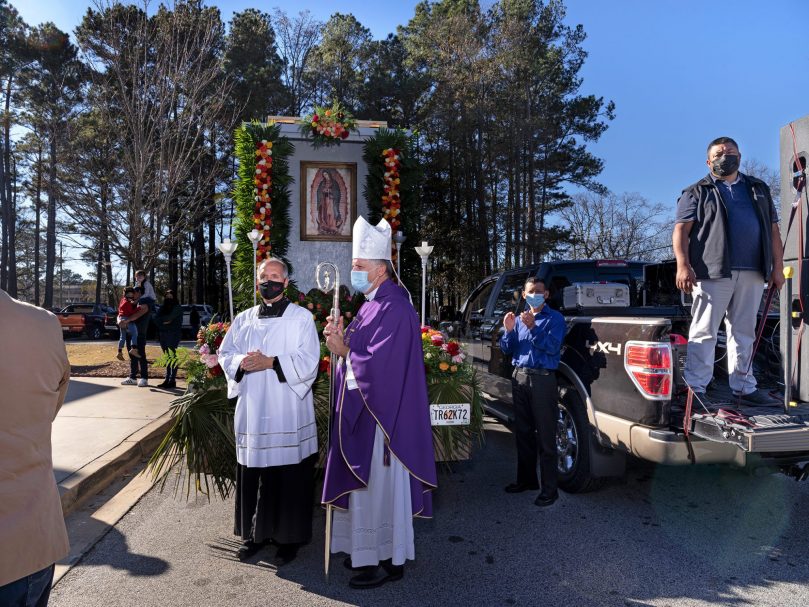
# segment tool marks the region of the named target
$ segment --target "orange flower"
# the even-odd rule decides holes
[[[451,366],[447,363],[442,361],[439,365],[439,369],[442,371],[447,371],[450,367]]]

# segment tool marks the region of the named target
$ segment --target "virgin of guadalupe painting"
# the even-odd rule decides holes
[[[351,228],[356,217],[356,164],[319,162],[301,162],[301,240],[351,241]]]

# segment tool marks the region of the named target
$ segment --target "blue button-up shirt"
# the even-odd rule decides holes
[[[535,314],[535,326],[530,331],[517,315],[514,330],[506,332],[502,335],[499,344],[500,348],[505,355],[512,355],[512,363],[515,367],[528,368],[540,368],[554,370],[558,368],[562,343],[566,332],[564,317],[558,312],[544,305],[539,313]]]

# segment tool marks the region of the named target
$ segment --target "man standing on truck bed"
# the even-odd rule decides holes
[[[765,280],[769,280],[769,288],[780,289],[783,284],[783,251],[777,215],[768,186],[761,180],[739,172],[740,154],[737,143],[729,137],[720,137],[710,143],[707,150],[708,175],[683,191],[677,205],[676,221],[673,233],[673,248],[677,263],[676,286],[686,293],[693,293],[692,320],[689,332],[687,360],[684,375],[686,382],[698,397],[703,396],[712,377],[717,333],[722,319],[726,315],[727,348],[729,384],[734,394],[749,404],[766,404],[773,400],[756,388],[756,379],[748,372],[754,344],[756,319]]]
[[[558,418],[556,372],[559,364],[561,347],[566,328],[563,316],[545,304],[548,295],[544,283],[531,276],[525,283],[523,293],[528,308],[517,318],[513,312],[508,312],[503,319],[505,331],[498,344],[505,355],[512,355],[512,363],[515,367],[512,378],[512,389],[515,414],[515,434],[518,463],[516,482],[505,487],[505,492],[514,493],[538,489],[537,472],[537,432],[538,436],[541,482],[542,488],[534,503],[538,506],[549,506],[558,499],[556,431]]]

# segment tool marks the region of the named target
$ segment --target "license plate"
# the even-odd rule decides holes
[[[435,426],[469,425],[470,421],[471,403],[459,403],[455,404],[430,404],[431,424]]]

